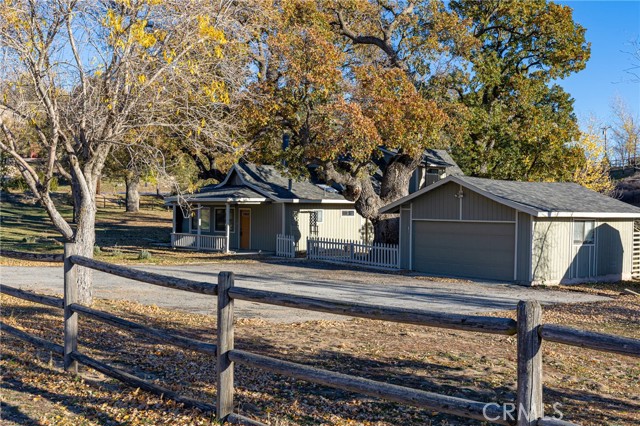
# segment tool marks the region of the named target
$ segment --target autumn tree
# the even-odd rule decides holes
[[[233,81],[244,72],[229,66],[218,66],[219,74],[207,75],[198,71],[225,62],[225,49],[234,44],[226,35],[238,28],[236,12],[240,7],[235,1],[121,0],[72,1],[64,0],[33,1],[15,0],[0,3],[0,47],[4,55],[1,79],[0,149],[14,159],[30,189],[46,210],[54,226],[67,241],[75,241],[78,254],[91,258],[95,242],[96,184],[111,150],[133,128],[143,128],[151,124],[158,125],[161,117],[168,118],[177,94],[166,92],[176,80],[193,82],[181,93],[187,100],[195,92],[216,86],[223,92],[227,80]],[[61,215],[50,196],[51,184],[57,172],[70,180],[77,213],[77,222],[74,227]],[[27,154],[22,136],[31,132],[35,137],[30,143],[38,145],[43,167],[39,170],[25,160]],[[80,300],[84,303],[91,303],[91,271],[82,267],[79,272]],[[190,105],[185,99],[178,108]],[[197,50],[198,65],[192,53]],[[133,147],[142,141],[129,142]]]
[[[610,168],[609,160],[605,154],[604,140],[601,136],[600,127],[593,119],[588,124],[586,130],[581,133],[579,139],[573,144],[571,148],[577,151],[576,159],[582,156],[584,160],[573,166],[573,173],[571,180],[585,187],[604,194],[611,195],[615,189],[615,185],[609,174]],[[564,166],[570,169],[570,164]]]
[[[567,143],[579,138],[579,128],[573,110],[573,100],[555,81],[583,69],[590,55],[590,45],[585,40],[585,28],[573,21],[572,8],[543,0],[521,1],[517,0],[497,1],[456,0],[450,3],[450,8],[462,18],[471,22],[470,30],[478,42],[472,50],[470,72],[456,72],[444,86],[455,90],[461,103],[467,107],[471,116],[458,128],[465,132],[463,142],[454,146],[454,156],[466,174],[503,179],[531,180],[570,179],[570,174],[563,164],[577,154]]]
[[[328,1],[287,0],[276,3],[277,13],[265,24],[252,45],[257,72],[253,89],[261,95],[246,111],[248,137],[264,142],[255,154],[268,161],[277,161],[282,133],[290,136],[290,146],[284,154],[291,173],[302,173],[311,165],[327,181],[343,185],[346,198],[354,201],[356,210],[373,223],[376,241],[397,242],[397,224],[392,217],[378,214],[379,208],[407,194],[411,175],[421,161],[425,149],[449,144],[443,131],[448,120],[447,99],[428,99],[423,92],[434,76],[449,70],[468,48],[469,38],[464,31],[465,25],[439,1],[338,2]],[[382,159],[381,145],[391,152],[390,158]]]

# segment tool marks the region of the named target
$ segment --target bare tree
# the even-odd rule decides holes
[[[613,124],[611,128],[612,134],[613,149],[618,160],[624,165],[637,165],[636,157],[637,157],[640,139],[640,121],[629,109],[622,99],[616,99],[612,106],[612,110],[614,118]]]
[[[189,98],[206,93],[215,94],[209,102],[221,106],[229,103],[227,91],[243,74],[237,58],[227,59],[227,50],[235,44],[227,36],[238,29],[237,15],[248,12],[234,1],[130,0],[18,0],[0,4],[0,50],[4,56],[0,76],[0,128],[1,132],[0,148],[14,159],[29,187],[46,210],[54,226],[67,241],[75,241],[78,254],[91,258],[95,241],[96,185],[111,149],[132,129],[155,125],[168,125],[170,114],[196,116],[206,121],[213,106],[187,102]],[[75,228],[61,215],[50,194],[52,180],[57,172],[70,180],[77,214]],[[82,270],[79,275],[82,302],[90,303],[92,299],[90,270]],[[25,145],[36,144],[44,164],[42,170],[36,170],[26,159]],[[178,93],[167,92],[183,83],[186,89]],[[215,68],[218,72],[211,76],[204,72]],[[28,142],[22,139],[28,135],[34,136]]]

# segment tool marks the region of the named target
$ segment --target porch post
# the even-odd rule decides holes
[[[225,253],[229,253],[230,239],[230,204],[227,202],[225,205]]]
[[[201,206],[199,203],[197,206],[197,229],[196,246],[197,250],[200,250],[201,238],[200,239],[201,233]]]
[[[173,222],[172,233],[176,234],[177,218],[177,208],[175,204],[173,206]]]

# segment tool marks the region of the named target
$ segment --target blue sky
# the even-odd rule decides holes
[[[554,1],[574,8],[574,20],[587,29],[586,37],[591,44],[591,57],[584,70],[558,82],[575,98],[574,109],[583,126],[592,114],[604,122],[609,121],[611,116],[611,104],[616,97],[622,98],[637,117],[640,112],[640,81],[633,82],[631,75],[626,71],[635,63],[640,66],[640,59],[634,60],[627,52],[632,50],[631,40],[640,40],[640,0],[617,1],[563,0]],[[640,77],[640,68],[637,73]]]

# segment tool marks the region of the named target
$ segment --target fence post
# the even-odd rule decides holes
[[[78,373],[77,362],[71,358],[71,353],[77,350],[78,314],[72,311],[69,307],[72,304],[77,302],[78,298],[77,267],[71,262],[70,258],[75,252],[75,242],[65,242],[64,247],[64,294],[63,298],[64,304],[64,358],[63,365],[66,372]]]
[[[529,301],[519,301],[517,308],[517,398],[516,402],[517,414],[517,426],[535,426],[538,419],[544,417],[542,369],[542,340],[538,333],[542,318],[542,309],[539,303],[533,299]]]
[[[234,376],[234,363],[229,359],[228,352],[234,348],[234,330],[233,326],[234,310],[234,302],[229,296],[229,289],[233,288],[234,284],[234,274],[231,272],[221,272],[218,276],[217,326],[217,364],[216,368],[217,380],[216,413],[216,419],[223,423],[233,411],[233,398],[234,390],[233,386]]]

